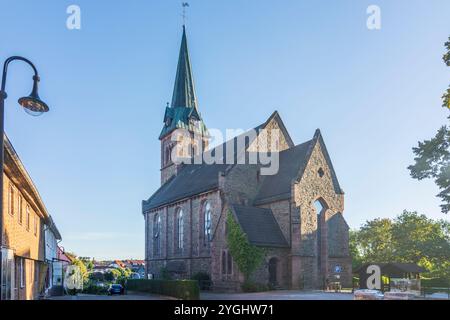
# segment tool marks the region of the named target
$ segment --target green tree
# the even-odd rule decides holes
[[[350,230],[349,233],[349,247],[350,255],[352,258],[352,269],[356,269],[362,265],[363,258],[359,249],[358,231],[354,230]]]
[[[83,261],[75,257],[72,260],[72,264],[78,267],[79,267],[81,276],[82,276],[84,282],[86,282],[88,279],[88,271],[86,267],[86,266]]]
[[[413,212],[404,211],[403,213],[396,217],[393,221],[389,219],[377,219],[368,221],[357,231],[350,233],[350,249],[352,256],[354,266],[372,262],[396,262],[415,263],[427,269],[426,276],[450,279],[450,228],[449,223],[443,220],[436,220],[430,219],[423,215]]]
[[[120,270],[118,269],[111,269],[111,270],[105,273],[104,277],[106,281],[108,281],[112,282],[119,278],[122,274]]]
[[[121,268],[117,270],[119,270],[120,274],[117,278],[117,282],[123,285],[125,285],[126,280],[129,279],[132,273],[132,270],[128,268]]]
[[[443,220],[439,220],[435,221],[415,212],[405,211],[393,221],[392,236],[397,261],[402,262],[410,262],[418,264],[430,271],[428,275],[447,278],[450,274],[450,239],[449,224]]]
[[[436,135],[432,138],[418,143],[418,146],[413,148],[414,158],[415,164],[408,166],[411,176],[415,179],[421,180],[427,178],[435,179],[434,180],[440,191],[437,197],[441,198],[442,202],[441,207],[442,212],[447,213],[450,211],[450,130],[450,126],[444,125],[438,130]],[[450,85],[442,97],[442,107],[450,109]],[[443,57],[444,63],[450,67],[450,36],[449,41],[445,42],[446,52]],[[450,116],[446,119],[450,120]]]
[[[104,274],[101,272],[91,272],[89,275],[89,280],[91,280],[95,282],[100,281],[106,280],[104,278]]]
[[[94,264],[92,260],[88,261],[85,263],[88,270],[91,271],[94,269]]]
[[[263,249],[250,244],[245,233],[241,229],[238,223],[234,219],[230,211],[229,210],[226,223],[227,225],[227,242],[230,253],[239,269],[243,274],[246,282],[250,281],[250,276],[261,264],[265,255],[265,251]]]
[[[367,221],[361,228],[354,237],[356,237],[358,242],[358,247],[352,250],[357,250],[360,255],[365,259],[362,260],[373,262],[389,262],[393,261],[394,251],[392,241],[392,221],[389,219],[376,219],[371,221]]]

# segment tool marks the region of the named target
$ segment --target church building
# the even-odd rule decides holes
[[[344,205],[344,193],[339,183],[320,130],[316,130],[311,139],[299,144],[294,143],[277,111],[254,129],[257,135],[245,134],[243,148],[229,148],[228,142],[208,149],[209,133],[200,113],[194,85],[192,69],[189,55],[185,27],[183,32],[173,95],[171,104],[166,107],[161,134],[161,185],[148,200],[142,201],[142,210],[145,220],[145,258],[148,277],[156,279],[168,274],[175,279],[188,279],[200,272],[208,274],[212,282],[212,289],[219,291],[239,291],[244,278],[228,249],[226,224],[227,216],[232,215],[251,244],[265,249],[265,257],[260,267],[251,275],[254,282],[278,288],[291,289],[313,288],[322,289],[327,283],[338,282],[345,287],[351,287],[351,259],[349,253],[349,228],[343,217]],[[203,162],[181,163],[174,160],[174,147],[182,158],[191,158],[200,153],[215,155],[220,151],[235,160],[251,154],[264,152],[277,155],[279,169],[273,174],[262,174],[264,164],[221,161],[212,164]],[[180,147],[180,137],[175,137],[180,130],[188,134],[182,137],[188,140],[187,147]],[[276,143],[270,143],[270,132],[279,132]]]

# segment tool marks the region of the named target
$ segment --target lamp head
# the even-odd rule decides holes
[[[38,88],[39,76],[34,75],[33,78],[33,89],[30,95],[19,99],[18,102],[24,109],[27,113],[33,116],[38,116],[44,113],[49,111],[49,108],[46,103],[41,100],[38,94]]]

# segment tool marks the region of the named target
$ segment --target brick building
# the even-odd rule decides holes
[[[51,287],[52,283],[50,278],[52,274],[50,269],[57,252],[57,241],[62,239],[36,188],[8,138],[4,135],[4,148],[3,196],[3,211],[2,250],[2,272],[1,276],[2,290],[2,300],[25,300],[36,299]]]
[[[316,131],[311,140],[295,145],[276,110],[264,123],[254,128],[255,136],[250,131],[223,144],[207,150],[209,135],[198,108],[184,26],[172,103],[166,109],[163,128],[159,138],[161,142],[161,187],[147,200],[142,202],[142,210],[145,220],[145,256],[148,276],[159,277],[163,268],[175,278],[188,278],[199,271],[209,273],[215,290],[239,290],[243,278],[227,249],[226,232],[226,216],[231,213],[252,244],[266,248],[266,255],[263,263],[253,275],[253,281],[283,288],[322,288],[326,282],[339,280],[343,285],[351,285],[351,262],[348,245],[348,226],[343,218],[344,194],[340,186],[320,131]],[[277,153],[279,161],[279,170],[273,175],[262,175],[262,164],[241,163],[238,159],[246,159],[253,154],[260,154],[265,152]],[[180,163],[173,160],[174,147],[181,158],[190,159],[201,153],[212,156],[232,154],[233,165],[224,160],[211,165],[204,162],[194,164]],[[279,137],[274,144],[271,132],[277,132]],[[187,131],[189,143],[182,143]],[[239,148],[239,140],[244,142]]]

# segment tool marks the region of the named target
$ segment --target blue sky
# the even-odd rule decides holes
[[[296,144],[312,138],[315,128],[321,129],[342,186],[346,193],[344,214],[352,229],[375,217],[393,217],[405,209],[418,211],[434,218],[450,218],[440,212],[437,188],[432,181],[418,181],[411,179],[406,168],[413,160],[412,148],[421,139],[432,137],[449,112],[442,109],[440,97],[449,84],[449,69],[442,63],[443,45],[450,34],[450,2],[446,0],[370,1],[287,1],[230,1],[191,0],[187,23],[188,39],[200,109],[208,128],[249,128],[261,123],[276,109],[283,119]],[[144,225],[141,213],[141,200],[148,198],[159,185],[160,147],[157,137],[161,129],[165,105],[171,98],[181,35],[181,2],[169,0],[149,1],[48,1],[0,0],[0,60],[16,54],[25,56],[35,62],[41,75],[41,96],[50,106],[51,112],[39,118],[30,117],[17,106],[16,99],[31,90],[31,72],[21,63],[11,64],[7,88],[9,98],[6,103],[6,131],[43,197],[63,236],[63,247],[80,255],[98,258],[115,258],[144,257]],[[371,3],[381,7],[382,30],[371,31],[366,28],[366,9]],[[68,30],[66,9],[71,3],[81,7],[81,30]]]

